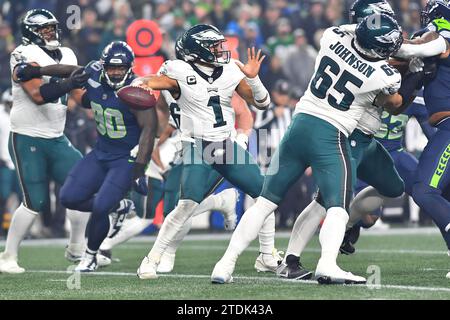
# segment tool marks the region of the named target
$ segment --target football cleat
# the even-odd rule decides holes
[[[355,253],[356,248],[355,250],[354,244],[358,241],[360,234],[360,226],[355,225],[355,226],[346,231],[343,241],[340,248],[340,253],[347,255],[351,255],[351,254]]]
[[[124,199],[120,201],[119,208],[114,212],[110,214],[112,218],[110,231],[109,232],[107,239],[112,238],[121,230],[123,223],[126,218],[128,214],[130,214],[136,211],[135,206],[133,201],[128,199]]]
[[[272,254],[262,253],[259,254],[255,262],[254,266],[258,273],[259,272],[271,272],[276,273],[277,268],[282,261],[283,260],[281,256],[283,253],[282,251],[278,251],[275,247],[272,252]]]
[[[239,199],[239,195],[237,191],[233,188],[231,188],[226,190],[225,189],[224,194],[226,191],[226,198],[225,196],[226,201],[223,201],[223,207],[221,211],[223,212],[224,220],[224,226],[225,230],[233,230],[236,228],[237,220],[236,208],[236,204]]]
[[[91,272],[95,271],[98,267],[97,259],[96,255],[86,254],[85,254],[80,262],[74,270],[76,272]]]
[[[148,256],[145,256],[140,265],[137,271],[137,276],[141,279],[156,279],[158,278],[157,273],[158,263]]]
[[[171,273],[174,267],[175,259],[176,255],[171,253],[164,252],[161,258],[160,262],[157,267],[157,272],[160,273]]]
[[[329,264],[325,263],[321,258],[317,265],[315,273],[315,279],[321,284],[366,284],[366,278],[360,276],[354,275],[350,272],[346,272],[341,269],[335,264]]]
[[[112,260],[110,256],[108,258],[107,251],[101,251],[100,249],[96,256],[97,262],[98,267],[105,267],[111,264],[112,262]],[[106,254],[103,254],[104,253]]]
[[[16,274],[20,274],[25,272],[25,269],[19,266],[17,262],[17,256],[14,256],[9,254],[5,252],[4,252],[0,254],[0,273]]]
[[[75,263],[77,263],[81,261],[86,248],[85,249],[85,244],[68,244],[66,247],[64,257],[69,261]]]
[[[216,264],[211,275],[211,282],[214,284],[223,284],[230,283],[234,282],[232,275],[232,274],[234,270],[234,265],[229,263],[227,263],[221,260],[219,260]]]
[[[312,272],[305,269],[300,262],[300,258],[293,255],[288,255],[285,260],[290,262],[289,263],[281,262],[276,271],[277,276],[281,278],[291,279],[298,280],[309,280],[312,276]]]

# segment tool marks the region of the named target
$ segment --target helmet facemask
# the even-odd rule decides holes
[[[102,63],[103,68],[102,73],[107,83],[112,89],[117,90],[124,86],[132,71],[132,66],[128,65],[117,63],[119,64],[115,64],[112,58],[109,64]]]
[[[60,36],[58,27],[58,23],[49,23],[49,24],[42,26],[32,28],[32,32],[34,32],[38,37],[42,39],[43,43],[45,43],[44,47],[49,50],[55,50],[60,47]]]
[[[204,61],[202,62],[210,63],[217,67],[222,65],[227,64],[230,62],[231,54],[231,52],[227,50],[224,50],[223,43],[227,41],[225,39],[212,44],[212,45],[207,48],[206,49],[210,51],[214,57],[215,60],[212,62],[208,61]]]

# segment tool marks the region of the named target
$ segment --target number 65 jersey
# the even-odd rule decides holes
[[[306,113],[322,119],[333,125],[347,136],[353,132],[367,108],[375,108],[374,101],[383,88],[393,88],[400,88],[401,76],[396,69],[389,66],[386,60],[368,60],[360,55],[355,48],[354,42],[356,38],[354,34],[345,31],[337,27],[330,27],[324,33],[321,40],[321,47],[315,65],[315,73],[305,94],[297,104],[295,113]]]
[[[208,141],[222,141],[230,137],[235,123],[234,118],[235,114],[231,104],[231,100],[236,88],[240,82],[245,76],[233,60],[223,66],[215,68],[212,75],[208,75],[203,72],[194,64],[179,60],[168,60],[161,67],[159,73],[177,81],[179,86],[180,94],[177,100],[177,104],[181,110],[180,128],[183,135],[194,138],[199,138]]]

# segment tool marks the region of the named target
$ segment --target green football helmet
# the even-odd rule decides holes
[[[349,18],[351,24],[356,24],[360,22],[364,18],[372,14],[385,14],[393,17],[395,14],[392,8],[388,2],[384,0],[356,0],[353,4],[350,9]]]
[[[231,51],[222,50],[221,46],[226,40],[223,34],[214,26],[205,24],[199,24],[189,29],[177,40],[175,48],[177,60],[179,59],[191,62],[199,61],[216,66],[220,66],[229,63],[231,55]]]
[[[355,46],[361,53],[368,57],[381,60],[386,59],[394,53],[398,51],[403,42],[403,37],[401,28],[396,21],[391,16],[384,14],[374,14],[364,18],[356,27],[356,37]]]
[[[60,34],[59,23],[55,16],[49,11],[44,9],[34,9],[27,12],[24,17],[21,23],[22,41],[24,45],[33,44],[43,47],[49,50],[54,50],[60,47]],[[46,35],[42,33],[41,29],[43,29],[49,26],[54,26],[54,34],[52,39],[46,39]]]

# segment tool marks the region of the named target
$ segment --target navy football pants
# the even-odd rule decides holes
[[[88,228],[88,248],[93,251],[97,251],[100,245],[108,233],[110,225],[108,214],[117,208],[121,199],[123,199],[132,186],[132,171],[134,163],[128,161],[130,157],[124,157],[113,160],[98,160],[94,150],[88,154],[75,165],[69,174],[60,192],[60,200],[63,205],[68,208],[81,211],[92,212],[91,219]]]

